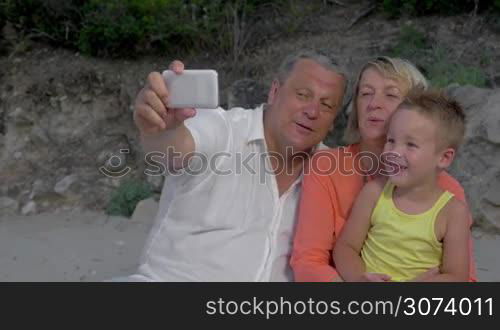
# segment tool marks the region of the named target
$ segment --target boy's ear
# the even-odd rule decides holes
[[[279,81],[276,79],[274,80],[273,81],[270,90],[269,90],[267,103],[269,104],[273,104],[274,101],[280,85]]]
[[[446,148],[445,150],[441,152],[441,155],[438,163],[438,167],[441,169],[445,169],[449,167],[455,158],[456,152],[454,148]]]

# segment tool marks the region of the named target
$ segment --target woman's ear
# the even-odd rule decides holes
[[[454,148],[447,148],[441,152],[440,158],[438,163],[438,167],[441,169],[445,169],[449,167],[455,158],[456,152]]]
[[[276,97],[276,95],[280,86],[280,84],[278,80],[276,79],[274,80],[273,81],[270,90],[269,90],[267,103],[272,105]]]

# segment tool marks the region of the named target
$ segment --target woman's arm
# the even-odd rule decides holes
[[[336,200],[335,191],[328,187],[328,177],[319,175],[313,171],[303,177],[301,200],[299,206],[299,213],[291,261],[291,265],[293,269],[295,277],[295,281],[306,282],[327,282],[341,280],[336,271],[331,265],[331,251],[334,244],[336,235],[334,227],[335,219],[333,208],[333,201]]]

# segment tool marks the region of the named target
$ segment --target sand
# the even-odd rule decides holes
[[[0,216],[0,281],[9,282],[18,281],[51,282],[57,281],[70,282],[88,282],[101,281],[128,275],[135,271],[148,233],[151,227],[156,210],[155,202],[151,200],[142,202],[132,218],[112,216],[97,212],[66,212],[28,216]],[[500,281],[500,260],[498,256],[500,249],[500,236],[487,234],[475,229],[473,233],[478,275],[479,281]]]

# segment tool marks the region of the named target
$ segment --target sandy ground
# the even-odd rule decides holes
[[[156,211],[156,204],[152,200],[142,202],[131,219],[120,217],[111,217],[104,214],[91,212],[77,213],[40,214],[35,216],[0,216],[0,281],[43,281],[101,281],[130,274],[135,270],[144,244]],[[498,256],[500,249],[500,236],[489,235],[474,229],[475,253],[479,281],[500,281],[500,260]]]
[[[52,214],[40,214],[32,216],[0,216],[0,281],[62,281],[66,282],[83,281],[101,281],[131,274],[136,270],[141,252],[155,216],[157,207],[157,203],[152,200],[148,200],[140,202],[132,218],[113,216],[95,212],[85,212],[81,213],[67,212]]]

